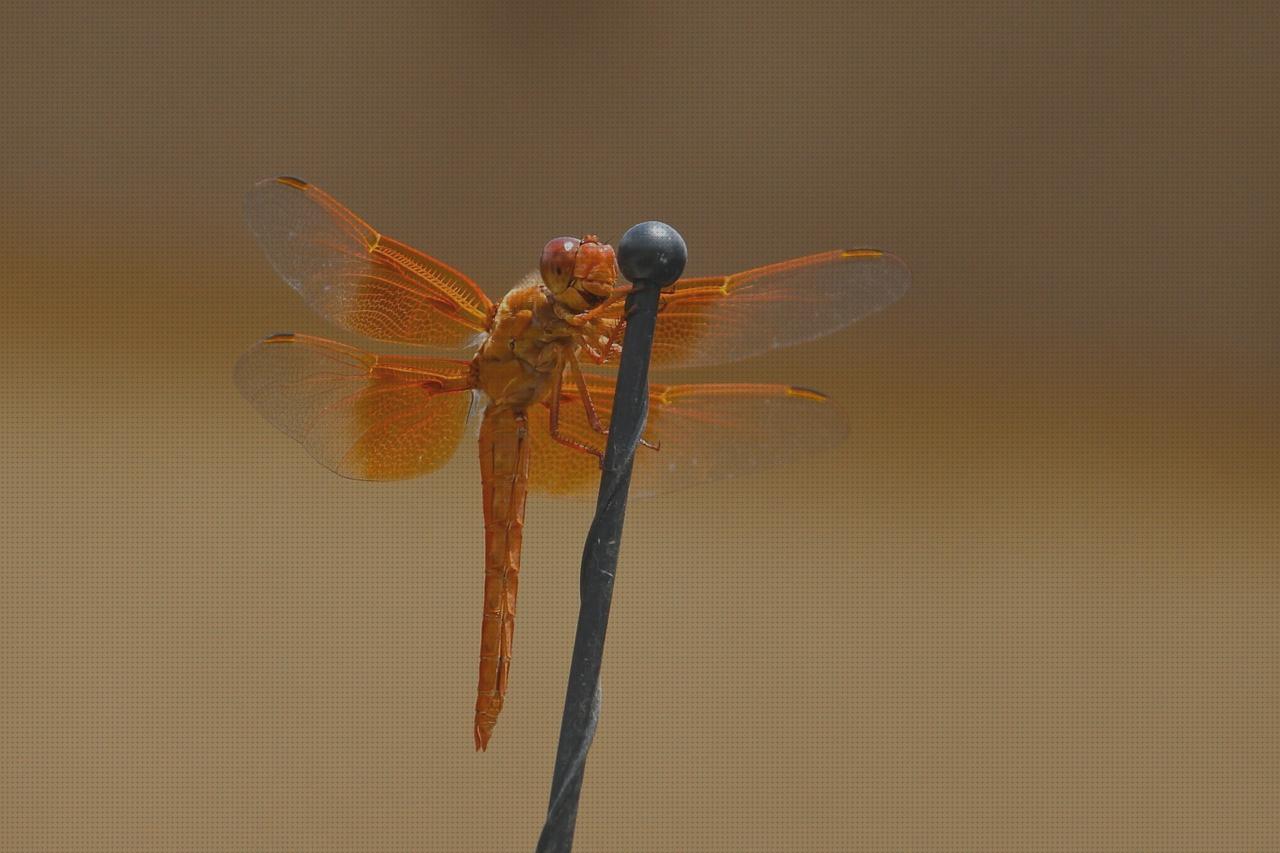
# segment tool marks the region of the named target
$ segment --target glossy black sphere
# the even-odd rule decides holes
[[[618,242],[617,257],[620,270],[627,279],[635,284],[662,288],[674,283],[684,270],[687,259],[687,247],[679,232],[667,224],[657,221],[648,221],[636,225],[627,230]]]

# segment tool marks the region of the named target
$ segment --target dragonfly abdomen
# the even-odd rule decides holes
[[[476,750],[486,749],[505,697],[511,660],[522,535],[528,483],[531,444],[525,412],[493,404],[485,413],[480,432],[479,441],[484,500],[486,549],[484,600],[480,668],[474,724]]]

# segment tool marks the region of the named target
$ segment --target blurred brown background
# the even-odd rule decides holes
[[[532,849],[544,812],[577,604],[577,568],[588,505],[530,504],[512,691],[489,753],[473,755],[470,731],[480,617],[482,530],[474,451],[433,479],[385,486],[334,477],[255,415],[229,382],[234,358],[263,333],[287,329],[338,336],[273,275],[241,220],[241,196],[254,180],[283,172],[318,183],[385,231],[446,259],[499,294],[532,266],[546,237],[664,218],[684,231],[694,274],[720,273],[839,246],[881,246],[913,265],[914,290],[890,310],[819,343],[694,376],[784,380],[829,391],[849,413],[852,437],[828,456],[631,508],[610,633],[601,728],[589,765],[577,842],[581,851],[1246,850],[1280,849],[1277,400],[1277,15],[1266,3],[1176,11],[1162,4],[800,4],[559,4],[7,4],[0,39],[0,139],[4,474],[0,550],[0,850],[203,850],[499,851]]]

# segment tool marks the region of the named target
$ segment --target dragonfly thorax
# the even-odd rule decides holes
[[[562,360],[562,353],[566,347],[576,352],[578,346],[575,339],[578,331],[558,315],[563,309],[545,286],[532,285],[513,290],[506,295],[496,309],[489,330],[474,359],[477,384],[493,401],[521,407],[544,398],[549,391]]]

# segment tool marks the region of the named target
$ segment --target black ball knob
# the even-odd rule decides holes
[[[683,272],[687,261],[687,247],[679,232],[665,223],[658,221],[648,221],[633,226],[625,232],[618,242],[617,257],[620,270],[627,279],[638,286],[664,288],[675,282]]]

